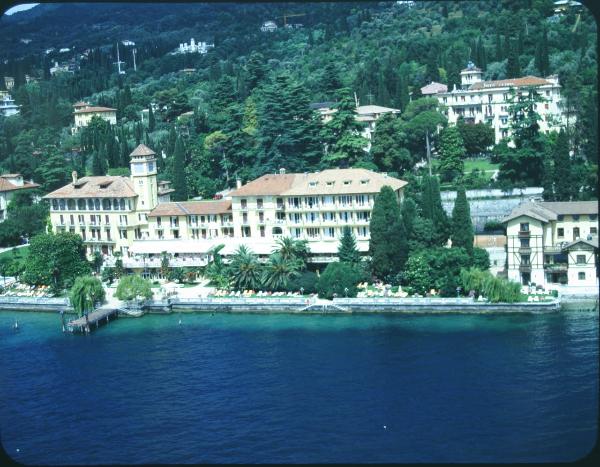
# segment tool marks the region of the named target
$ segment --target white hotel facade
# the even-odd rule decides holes
[[[542,132],[558,131],[569,123],[574,123],[574,117],[568,115],[561,97],[560,86],[558,76],[554,75],[544,78],[529,76],[519,78],[490,81],[483,81],[483,71],[470,62],[461,72],[461,88],[443,92],[443,86],[435,86],[440,83],[432,83],[425,88],[433,90],[427,93],[438,99],[439,103],[445,107],[444,111],[449,124],[453,125],[462,117],[466,123],[486,123],[492,126],[495,132],[495,142],[498,143],[503,138],[511,136],[509,116],[509,110],[512,88],[518,94],[533,86],[543,100],[535,109],[542,119],[538,122]]]
[[[267,174],[244,185],[239,182],[237,188],[220,200],[173,202],[158,202],[168,198],[156,180],[156,154],[143,144],[131,153],[132,177],[115,176],[74,178],[73,182],[45,196],[51,202],[50,209],[53,231],[68,231],[82,235],[89,255],[98,250],[106,257],[105,265],[113,264],[116,252],[121,253],[125,267],[150,273],[158,271],[162,252],[171,254],[170,266],[204,266],[209,261],[211,249],[220,244],[225,245],[221,253],[226,259],[242,244],[247,246],[262,259],[266,259],[275,247],[278,239],[285,236],[307,240],[311,254],[309,261],[320,263],[335,261],[343,228],[349,226],[356,239],[357,247],[363,254],[368,251],[370,218],[375,198],[383,186],[391,186],[400,202],[407,182],[365,169],[332,169],[314,173],[287,173],[282,168],[278,174]]]

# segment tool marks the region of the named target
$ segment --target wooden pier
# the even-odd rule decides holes
[[[89,333],[96,329],[101,325],[107,324],[110,320],[118,317],[119,310],[116,308],[100,308],[85,316],[71,321],[66,324],[66,330],[72,333]]]

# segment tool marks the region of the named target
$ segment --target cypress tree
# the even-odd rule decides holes
[[[173,168],[173,187],[175,191],[172,196],[173,201],[187,201],[188,197],[187,184],[185,174],[185,152],[183,142],[179,136],[176,141],[173,157],[174,157]]]
[[[542,180],[543,194],[542,194],[544,201],[555,201],[556,199],[554,193],[554,172],[552,164],[552,160],[549,158],[545,158],[543,164],[543,176]]]
[[[556,201],[569,201],[573,193],[572,172],[572,166],[569,154],[569,146],[568,137],[565,131],[561,130],[557,137],[553,147],[552,156],[554,168],[554,193]]]
[[[105,163],[104,152],[104,148],[94,151],[92,161],[92,176],[102,176],[106,174]]]
[[[149,107],[148,120],[148,128],[149,132],[153,132],[155,128],[155,117],[152,108],[151,104]]]
[[[508,49],[507,56],[508,54],[507,71],[507,78],[516,78],[520,77],[521,73],[519,61],[519,57],[516,48],[512,42],[513,41],[508,41]]]
[[[342,262],[357,263],[361,261],[360,254],[357,248],[355,238],[349,226],[344,226],[338,249],[338,253],[339,261]]]
[[[414,235],[414,224],[417,217],[417,213],[416,204],[414,200],[409,197],[405,197],[402,203],[401,208],[401,212],[402,218],[405,228],[407,240],[411,240]]]
[[[459,130],[456,126],[446,127],[442,132],[439,150],[440,154],[440,162],[439,169],[441,176],[444,181],[451,181],[463,174],[464,163],[463,160],[466,152],[463,140]]]
[[[452,247],[460,247],[465,248],[470,254],[473,250],[473,245],[474,235],[472,223],[470,215],[470,210],[464,186],[460,186],[457,191],[457,195],[452,213],[452,234],[451,232]]]
[[[497,33],[495,37],[495,61],[502,61],[504,58],[503,50],[502,49],[501,38],[499,33]]]
[[[541,65],[540,71],[543,76],[547,76],[550,72],[549,57],[548,44],[547,31],[544,29],[541,40],[540,49],[540,67]]]
[[[408,253],[408,247],[405,230],[395,192],[391,187],[384,185],[375,199],[370,222],[370,232],[369,253],[371,257],[373,275],[383,279],[388,278],[400,272],[404,266]]]
[[[433,225],[433,229],[432,238],[435,244],[441,246],[445,245],[450,235],[450,224],[447,216],[442,206],[438,179],[434,176],[429,176],[425,175],[423,179],[422,187],[422,213],[423,217],[430,220]]]

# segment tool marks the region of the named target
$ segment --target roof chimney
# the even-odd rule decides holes
[[[282,175],[286,173],[286,169],[284,168],[280,168],[279,170],[279,174],[283,174]]]
[[[242,182],[239,178],[237,179],[236,180],[236,188],[238,189],[242,187]]]
[[[72,174],[72,180],[73,184],[76,184],[78,179],[77,171],[73,170],[71,176]]]

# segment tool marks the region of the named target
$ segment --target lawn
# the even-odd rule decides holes
[[[6,257],[11,259],[14,258],[23,259],[27,254],[29,247],[30,246],[27,246],[19,248],[11,249],[7,250],[1,253],[0,254],[0,258]]]
[[[500,165],[491,163],[488,159],[479,158],[477,159],[466,159],[464,162],[464,173],[470,173],[473,169],[477,169],[487,171],[493,171],[498,169]]]

